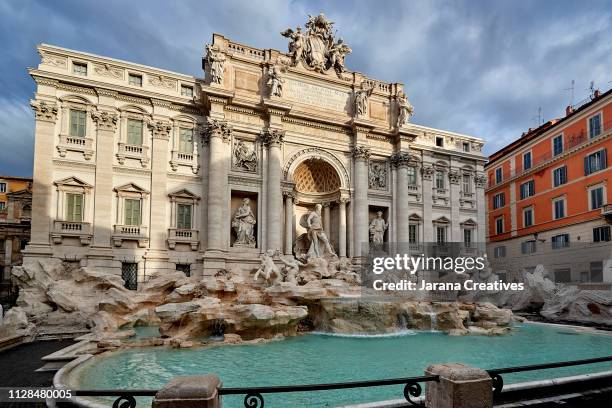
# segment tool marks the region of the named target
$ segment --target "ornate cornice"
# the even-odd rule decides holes
[[[165,140],[169,140],[169,134],[172,128],[172,124],[169,122],[161,120],[153,120],[148,123],[148,126],[152,133],[152,137],[155,139]]]
[[[253,109],[238,106],[234,105],[227,105],[225,108],[227,111],[239,113],[252,116],[261,116],[259,112]]]
[[[36,120],[49,122],[54,123],[57,119],[58,109],[57,104],[53,103],[53,104],[43,101],[35,100],[31,100],[30,104],[34,111]]]
[[[111,90],[102,88],[95,88],[95,90],[99,97],[100,96],[104,96],[111,97],[116,99],[118,95],[118,92],[116,91]]]
[[[278,129],[268,129],[262,132],[261,137],[263,144],[267,147],[278,146],[282,145],[284,140],[285,132]]]
[[[114,112],[94,110],[91,114],[92,118],[97,125],[99,129],[115,131],[116,129],[118,119],[118,115]]]
[[[282,119],[282,122],[294,124],[312,128],[330,131],[346,134],[350,134],[352,133],[345,128],[340,126],[336,126],[327,124],[300,119],[297,118],[284,116]]]
[[[119,166],[113,166],[113,171],[116,173],[135,175],[149,176],[151,174],[151,170],[144,169],[130,168],[123,167]]]
[[[353,157],[356,159],[368,160],[370,158],[371,154],[371,150],[368,146],[358,145],[353,148],[352,153]]]
[[[98,96],[96,92],[93,88],[83,87],[75,85],[63,83],[60,82],[57,87],[58,90],[62,90],[70,92],[80,93],[94,96]]]
[[[151,98],[151,104],[154,106],[158,106],[163,107],[170,108],[171,104],[171,102],[169,101],[155,98]]]
[[[196,107],[192,106],[182,105],[171,103],[169,108],[172,110],[180,112],[198,116],[202,116],[202,112]]]
[[[149,99],[123,94],[118,94],[116,98],[121,101],[128,102],[134,104],[138,104],[142,105],[151,106],[152,105],[150,100]]]
[[[45,85],[55,87],[57,88],[59,84],[59,81],[52,79],[42,77],[33,75],[33,78],[37,85]]]

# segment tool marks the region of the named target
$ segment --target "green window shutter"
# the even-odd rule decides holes
[[[140,225],[141,221],[140,200],[134,199],[125,199],[124,203],[125,225]]]
[[[191,153],[193,149],[192,145],[193,135],[193,129],[187,129],[181,128],[179,131],[179,151],[182,153]]]
[[[78,110],[72,110],[71,108],[70,113],[69,128],[69,132],[70,136],[77,137],[85,137],[86,131],[86,111]]]
[[[74,195],[72,194],[66,194],[66,220],[69,221],[73,221],[72,219],[74,204]]]
[[[177,228],[182,229],[191,229],[191,214],[192,206],[184,204],[178,204],[177,209]]]
[[[132,145],[142,145],[143,141],[143,122],[140,120],[128,119],[127,124],[127,144]]]
[[[72,222],[83,222],[83,194],[75,194],[67,193],[66,196],[66,220]]]

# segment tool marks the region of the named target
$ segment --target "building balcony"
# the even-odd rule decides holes
[[[196,154],[177,151],[171,151],[172,155],[170,163],[171,167],[173,171],[177,171],[179,166],[186,166],[191,167],[193,173],[197,174],[199,167],[198,157]]]
[[[78,238],[82,245],[90,245],[92,236],[91,225],[92,224],[83,222],[58,221],[54,221],[53,230],[51,236],[54,244],[61,244],[63,239],[67,237],[72,238]]]
[[[612,223],[612,204],[605,204],[602,208],[601,213],[602,211],[602,215],[608,223]]]
[[[115,225],[114,228],[112,237],[113,243],[116,247],[121,247],[124,240],[125,241],[137,241],[140,248],[143,248],[147,246],[149,240],[148,235],[148,227],[144,226],[134,225]]]
[[[93,138],[64,135],[60,135],[60,142],[57,147],[60,157],[65,157],[67,152],[68,151],[72,151],[81,152],[85,160],[90,160],[93,155]]]
[[[146,167],[150,160],[149,155],[149,147],[144,145],[132,145],[120,142],[119,145],[119,150],[117,154],[117,158],[120,164],[124,164],[126,158],[134,159],[140,161],[142,167]]]
[[[168,236],[168,244],[170,249],[175,249],[177,243],[185,244],[189,244],[192,250],[197,251],[199,244],[199,231],[191,229],[183,229],[173,228],[169,229]]]

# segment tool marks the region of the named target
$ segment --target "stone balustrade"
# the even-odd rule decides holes
[[[148,236],[148,227],[140,225],[115,225],[113,229],[113,234],[112,238],[113,242],[116,247],[121,247],[123,241],[128,240],[133,240],[138,242],[138,246],[142,248],[146,247],[149,241]]]
[[[175,249],[177,243],[189,244],[194,251],[198,249],[199,243],[199,231],[194,229],[186,229],[172,228],[168,230],[168,245],[170,249]]]
[[[64,238],[76,238],[80,239],[82,245],[90,245],[92,234],[91,224],[86,222],[57,221],[54,221],[53,230],[51,236],[54,244],[61,244]]]
[[[149,153],[149,147],[145,145],[133,145],[120,142],[119,145],[119,149],[117,155],[120,164],[124,164],[126,158],[129,158],[139,160],[141,163],[142,167],[146,167],[150,160]]]
[[[93,138],[72,136],[63,134],[64,135],[60,135],[60,141],[57,147],[60,157],[65,157],[68,151],[74,151],[83,153],[85,159],[90,160],[94,152],[93,147]]]

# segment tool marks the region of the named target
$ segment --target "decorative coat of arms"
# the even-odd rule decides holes
[[[344,60],[345,56],[353,52],[340,37],[336,42],[332,31],[334,22],[329,21],[322,13],[314,17],[309,15],[308,21],[305,25],[306,33],[304,33],[299,25],[295,31],[289,28],[280,34],[291,39],[289,46],[289,52],[292,66],[296,66],[301,61],[306,68],[322,73],[324,73],[333,68],[339,77],[345,71]]]

